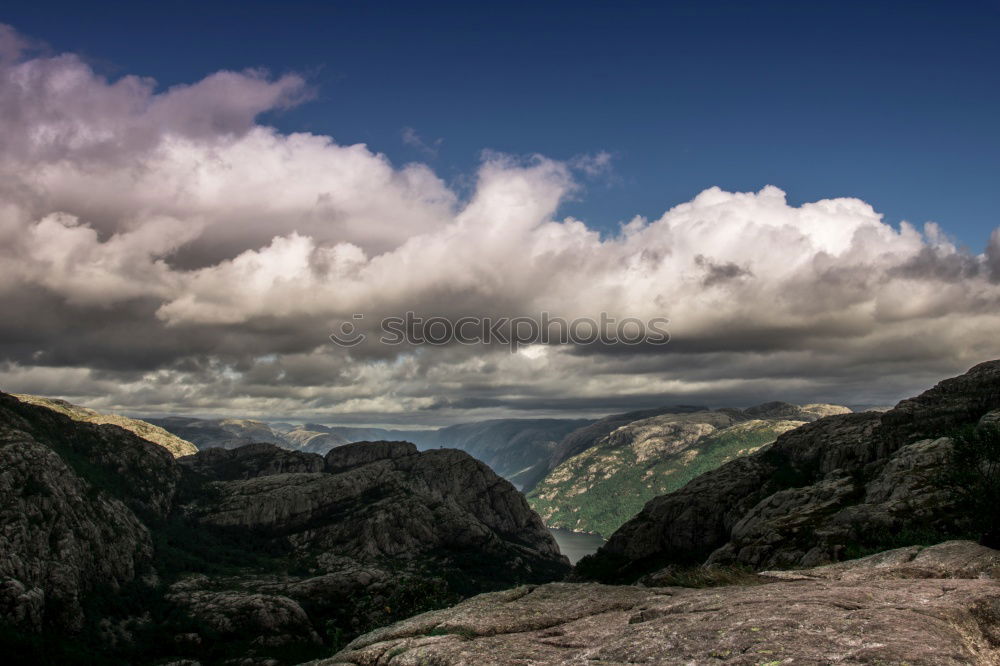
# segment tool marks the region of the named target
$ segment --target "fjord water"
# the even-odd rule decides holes
[[[562,553],[567,556],[571,564],[575,564],[585,556],[596,552],[600,546],[605,543],[605,539],[596,534],[580,533],[558,528],[549,528],[549,531],[555,539]]]

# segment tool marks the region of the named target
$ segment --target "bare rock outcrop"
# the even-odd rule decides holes
[[[357,442],[332,449],[325,455],[326,470],[332,473],[336,473],[349,470],[379,460],[388,460],[410,456],[417,454],[417,448],[413,443],[398,441],[381,441],[379,442]]]
[[[235,449],[211,448],[200,451],[194,455],[186,456],[179,459],[179,463],[205,477],[221,481],[248,479],[276,474],[310,472],[321,472],[324,468],[324,461],[319,455],[287,450],[272,444],[260,443],[246,445]]]
[[[121,500],[141,517],[166,515],[170,510],[177,491],[182,472],[169,451],[117,425],[82,422],[46,407],[23,402],[12,396],[0,393],[0,424],[6,429],[13,429],[56,452],[77,474],[88,479],[93,486]]]
[[[320,645],[321,640],[311,623],[309,616],[299,603],[287,596],[248,590],[208,590],[190,589],[182,583],[166,595],[166,600],[189,617],[194,631],[182,635],[181,642],[185,639],[199,641],[202,633],[210,633],[216,639],[245,641],[249,640],[259,646],[275,647],[304,642]]]
[[[713,663],[744,666],[788,664],[903,664],[932,666],[1000,663],[1000,584],[995,580],[1000,554],[970,542],[950,542],[923,550],[905,549],[828,567],[762,576],[764,583],[702,589],[558,583],[481,595],[445,610],[426,613],[360,637],[330,659],[314,662],[314,666],[357,665],[415,666],[419,664],[539,664],[632,663],[678,665]]]
[[[445,449],[418,453],[412,444],[401,442],[354,443],[331,450],[325,458],[325,472],[269,474],[213,483],[210,491],[185,508],[201,524],[228,529],[247,530],[298,550],[328,552],[354,558],[411,557],[431,553],[476,553],[477,558],[493,557],[506,563],[497,580],[520,574],[552,579],[569,569],[554,540],[519,492],[480,462],[461,451]],[[270,462],[276,451],[263,449],[247,460],[263,457]]]

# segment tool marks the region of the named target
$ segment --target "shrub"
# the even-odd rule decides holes
[[[969,521],[971,529],[980,535],[980,543],[993,548],[1000,548],[1000,427],[994,426],[964,428],[953,436],[953,449],[944,471],[944,481],[955,495],[960,508]]]
[[[641,579],[642,583],[648,586],[665,587],[705,588],[738,585],[758,585],[769,581],[765,578],[760,576],[747,566],[726,566],[710,565],[708,566],[684,567],[669,566],[658,572],[646,576]]]

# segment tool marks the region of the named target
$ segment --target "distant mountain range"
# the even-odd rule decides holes
[[[595,422],[587,419],[498,419],[452,425],[438,429],[399,429],[328,425],[315,423],[297,424],[238,418],[206,419],[181,416],[154,417],[141,419],[103,413],[59,399],[24,394],[16,396],[23,401],[52,409],[77,421],[117,425],[165,448],[176,457],[190,455],[200,450],[212,448],[233,449],[252,444],[267,443],[291,450],[323,455],[333,448],[360,441],[409,441],[422,450],[441,448],[459,449],[486,463],[498,474],[509,480],[520,489],[527,489],[544,476],[553,461],[560,459],[559,448],[569,435]]]
[[[53,409],[81,421],[116,424],[164,447],[177,457],[212,448],[232,450],[252,444],[269,444],[293,451],[323,455],[335,448],[359,441],[412,441],[421,451],[440,448],[459,449],[480,460],[528,495],[529,501],[548,526],[609,536],[654,497],[677,489],[701,473],[767,445],[780,434],[822,416],[851,412],[847,407],[827,405],[798,406],[778,401],[743,410],[730,408],[714,410],[692,405],[675,405],[616,414],[600,419],[496,419],[422,430],[328,425],[316,423],[297,424],[236,418],[210,419],[176,416],[142,420],[101,413],[60,400],[21,395],[22,399]]]
[[[589,420],[561,419],[498,419],[450,426],[426,435],[425,446],[437,446],[460,449],[481,460],[522,490],[527,490],[537,481],[540,466],[545,465],[565,438],[594,422]]]
[[[315,423],[300,425],[288,423],[272,423],[238,418],[206,419],[173,416],[162,418],[148,418],[148,422],[192,443],[199,449],[216,448],[233,449],[253,443],[270,443],[292,450],[323,454],[336,447],[353,442],[391,440],[413,442],[419,449],[452,448],[462,450],[487,464],[497,473],[521,488],[531,485],[547,471],[550,460],[565,436],[594,422],[583,419],[500,419],[454,425],[438,429],[416,430],[324,425]]]

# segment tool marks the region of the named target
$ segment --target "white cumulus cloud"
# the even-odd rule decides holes
[[[365,145],[340,145],[330,136],[282,133],[258,120],[262,114],[307,101],[311,90],[299,75],[271,76],[260,70],[218,72],[190,85],[161,89],[147,77],[105,79],[74,54],[34,54],[30,41],[0,25],[0,298],[9,317],[0,327],[0,381],[5,389],[57,394],[131,412],[169,411],[432,423],[514,413],[592,413],[666,401],[746,404],[764,397],[866,403],[901,397],[936,377],[1000,354],[1000,228],[982,256],[958,249],[936,224],[890,226],[867,202],[834,197],[793,207],[775,185],[744,194],[711,187],[653,219],[636,218],[603,237],[584,221],[560,216],[560,204],[580,191],[576,176],[607,172],[609,154],[566,161],[485,153],[469,196],[458,195],[426,164],[398,166]],[[672,341],[664,347],[534,347],[521,355],[486,347],[386,348],[375,343],[379,319],[409,311],[438,316],[528,316],[669,318]],[[335,324],[360,312],[369,342],[348,352],[326,340]]]

